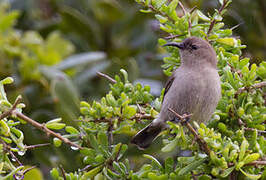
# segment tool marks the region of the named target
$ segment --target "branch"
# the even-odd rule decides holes
[[[46,127],[45,124],[41,124],[37,122],[23,114],[19,112],[15,111],[13,111],[12,114],[13,114],[34,126],[35,127],[45,132],[46,132],[47,135],[51,135],[58,138],[59,139],[65,143],[71,146],[75,147],[79,149],[82,149],[82,147],[70,141],[69,139],[65,138],[59,134],[54,132],[54,131],[51,130]]]
[[[247,87],[243,87],[238,89],[236,93],[236,96],[240,94],[244,91],[247,90],[247,91],[251,89],[253,89],[262,88],[266,86],[266,81],[262,81],[264,82],[257,83],[252,85],[253,86]]]
[[[254,161],[244,165],[245,166],[253,166],[262,165],[266,165],[266,161],[264,160],[256,160],[258,161]],[[234,163],[230,163],[229,162],[228,167],[231,167],[235,165]]]
[[[110,81],[110,82],[114,84],[118,82],[109,76],[103,73],[99,72],[97,72],[97,75],[101,77],[103,77]]]
[[[210,26],[208,30],[207,35],[209,35],[213,29],[214,26],[217,21],[214,19],[213,19],[210,24]],[[228,1],[229,0],[224,0],[223,3],[223,4],[218,11],[218,14],[221,15],[221,13],[224,9],[225,8]]]
[[[20,166],[22,166],[23,165],[14,154],[11,150],[11,147],[7,144],[6,144],[4,140],[0,139],[1,144],[3,144],[3,147],[4,151],[8,152],[15,161],[17,161]]]
[[[173,23],[175,23],[175,20],[174,20],[169,16],[168,15],[163,13],[155,8],[150,4],[149,6],[148,4],[148,8],[149,8],[154,12],[163,16],[165,16]],[[145,5],[144,2],[142,5],[146,6]]]
[[[43,144],[39,144],[26,146],[25,149],[34,149],[39,147],[48,146],[51,144],[49,143],[45,143]]]
[[[182,115],[180,115],[172,109],[170,108],[167,109],[172,112],[172,113],[176,115],[175,116],[179,118],[181,122],[181,124],[184,124],[190,131],[194,136],[199,145],[202,151],[203,150],[206,154],[210,155],[210,150],[206,142],[202,139],[201,139],[196,131],[189,122],[186,121],[186,118],[190,117],[192,114],[187,115],[185,114],[181,116]]]
[[[261,130],[257,130],[258,129],[244,127],[244,130],[251,131],[255,131],[256,130],[258,131],[256,132],[260,133],[266,133],[266,131]]]
[[[67,179],[65,174],[65,170],[63,169],[62,165],[59,165],[59,168],[62,174],[64,180],[66,180]]]
[[[262,165],[266,165],[266,161],[254,161],[252,162],[251,162],[247,164],[244,165],[246,166],[251,166]]]
[[[21,96],[18,96],[11,108],[7,111],[1,114],[0,116],[0,120],[12,115],[12,112],[16,109],[17,105],[21,102],[22,98]]]
[[[190,37],[191,35],[191,30],[192,26],[191,21],[191,15],[188,19],[188,33]],[[181,8],[183,12],[184,15],[188,14],[187,13],[187,12],[182,3],[179,1],[178,4]],[[192,13],[195,9],[195,8],[194,6],[193,9],[191,11]]]

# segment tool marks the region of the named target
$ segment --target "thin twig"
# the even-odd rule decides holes
[[[191,34],[191,30],[192,26],[191,21],[191,15],[188,19],[188,31],[189,37]],[[187,13],[187,12],[182,3],[179,1],[178,4],[181,8],[183,12],[184,15],[188,14]]]
[[[262,165],[266,165],[266,161],[264,160],[256,160],[258,161],[254,161],[246,164],[243,166],[253,166]],[[231,167],[235,165],[234,163],[230,163],[229,162],[228,167]]]
[[[65,143],[70,145],[71,146],[75,147],[79,149],[82,149],[82,147],[70,141],[69,139],[65,138],[59,134],[54,132],[54,131],[51,130],[46,127],[45,124],[41,124],[37,122],[23,114],[19,112],[15,111],[13,111],[12,114],[13,114],[34,126],[35,127],[45,132],[48,136],[51,135],[58,138],[59,139]]]
[[[20,166],[22,166],[23,165],[14,154],[11,150],[11,147],[7,144],[6,144],[4,140],[0,139],[1,144],[3,144],[4,150],[4,151],[8,152],[11,156],[11,158],[12,158],[16,161],[17,161]]]
[[[34,149],[40,147],[52,145],[49,143],[45,143],[43,144],[39,144],[26,146],[25,149]]]
[[[209,155],[210,155],[210,150],[206,142],[202,139],[201,139],[196,131],[189,122],[186,121],[186,118],[190,117],[192,114],[187,115],[185,114],[182,116],[175,112],[173,109],[169,108],[167,109],[172,112],[177,117],[180,119],[181,123],[185,125],[190,131],[194,136],[199,145],[201,149],[202,150]]]
[[[85,171],[91,167],[91,165],[88,165],[86,166],[82,169],[79,171]]]
[[[23,175],[24,175],[31,170],[37,167],[38,166],[33,166],[31,167],[30,167],[26,169],[23,171]]]
[[[64,180],[66,180],[65,170],[63,169],[62,165],[59,165],[59,168],[62,174]]]
[[[254,129],[255,128],[250,128],[244,127],[244,130],[251,131],[257,131],[259,133],[266,133],[266,131]]]
[[[148,8],[155,12],[155,13],[159,14],[163,16],[166,16],[169,20],[170,21],[173,23],[175,23],[175,20],[174,20],[169,16],[166,14],[165,14],[158,10],[150,4],[149,6],[148,4]],[[143,5],[145,6],[144,2]]]
[[[240,70],[236,70],[231,64],[227,62],[227,64],[231,69],[234,73],[235,71],[241,78],[243,76]]]
[[[189,13],[191,14],[192,13],[197,9],[197,6],[194,6],[190,11]]]
[[[97,72],[97,75],[101,77],[103,77],[110,81],[110,82],[114,84],[118,82],[109,76],[103,73],[99,72]]]
[[[266,165],[266,161],[254,161],[252,162],[251,162],[247,164],[244,165],[246,166],[251,166],[262,165]]]
[[[119,147],[119,149],[114,159],[114,161],[118,161],[118,157],[120,153],[122,146],[121,144]]]
[[[0,115],[0,120],[5,118],[6,117],[10,116],[11,114],[12,116],[12,112],[16,109],[17,105],[21,102],[22,98],[21,96],[18,96],[11,108],[7,111],[5,112]]]
[[[241,25],[245,23],[242,22],[236,25],[229,29],[233,30],[232,31],[240,26]]]
[[[186,10],[181,2],[179,0],[178,4],[181,8],[183,12],[183,13],[185,16],[187,12],[186,11]]]
[[[164,37],[163,38],[167,40],[172,39],[183,36],[186,34],[182,34],[180,35],[171,35]]]
[[[238,95],[242,93],[243,91],[253,89],[262,88],[266,86],[266,81],[262,81],[264,82],[257,83],[252,85],[253,86],[247,87],[243,87],[238,89],[236,93],[236,95]]]
[[[207,34],[208,36],[210,34],[213,29],[214,26],[217,21],[214,19],[213,19],[210,24]],[[221,13],[224,9],[228,1],[229,0],[224,0],[222,6],[219,8],[218,13],[220,16],[221,14]]]

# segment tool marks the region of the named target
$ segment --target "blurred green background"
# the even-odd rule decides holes
[[[11,99],[22,93],[26,106],[25,113],[39,122],[44,122],[57,117],[62,117],[64,121],[75,126],[79,115],[79,101],[99,99],[107,90],[108,82],[96,75],[97,70],[112,76],[116,75],[122,67],[127,70],[131,81],[150,85],[153,94],[159,96],[166,78],[160,67],[162,60],[165,55],[157,45],[157,37],[165,36],[160,30],[158,24],[151,15],[138,12],[141,7],[132,0],[0,0],[0,80],[10,75],[15,79],[15,83],[7,87],[7,91]],[[266,59],[266,0],[233,0],[226,17],[226,26],[234,28],[234,35],[239,36],[244,43],[248,45],[243,56],[251,57],[252,61],[258,63]],[[48,146],[27,152],[24,162],[30,165],[38,165],[46,179],[52,166],[62,165],[68,171],[73,171],[80,167],[81,158],[66,146],[58,148]],[[42,133],[27,125],[22,125],[25,136],[25,143],[29,145],[43,143],[52,141]],[[187,9],[191,9],[196,6],[205,13],[214,11],[218,6],[218,0],[188,0],[183,2]]]

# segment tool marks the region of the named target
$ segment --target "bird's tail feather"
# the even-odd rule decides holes
[[[162,127],[158,125],[155,126],[153,123],[151,123],[135,135],[131,141],[131,143],[137,145],[138,148],[142,150],[150,146],[150,145],[153,141],[158,135],[162,130]]]

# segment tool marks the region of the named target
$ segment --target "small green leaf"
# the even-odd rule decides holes
[[[58,118],[51,120],[45,123],[47,124],[54,123],[58,123],[62,121],[62,118]]]
[[[159,161],[155,158],[152,156],[147,154],[143,154],[143,157],[147,158],[151,160],[153,161],[151,162],[154,162],[156,166],[160,169],[162,169],[163,168]]]
[[[247,150],[249,145],[248,141],[244,138],[241,145],[240,150],[239,157],[239,161],[242,161],[246,152],[246,150]]]
[[[223,173],[219,175],[223,178],[224,178],[228,176],[230,173],[231,175],[231,173],[235,168],[235,166],[232,167],[227,169],[222,172]]]
[[[59,177],[59,173],[57,169],[55,168],[53,168],[50,172],[51,175],[53,179],[57,180]]]
[[[98,144],[99,144],[105,147],[105,148],[108,147],[108,138],[106,134],[107,133],[105,133],[101,131],[100,131],[97,136]]]
[[[162,152],[170,152],[177,147],[178,139],[179,138],[176,138],[173,140],[168,144],[161,149]]]
[[[14,82],[14,79],[12,77],[8,77],[6,78],[1,81],[3,85],[4,84],[5,85],[6,84],[10,84]]]
[[[205,15],[199,10],[196,11],[198,15],[201,20],[209,22],[210,20],[210,18],[209,18]]]
[[[87,180],[92,178],[96,175],[102,170],[103,166],[101,165],[97,167],[96,167],[91,170],[87,172],[82,175],[81,180]]]
[[[49,129],[58,130],[62,129],[67,125],[63,123],[49,123],[44,125]]]
[[[234,47],[237,43],[236,39],[234,38],[219,38],[221,39],[217,39],[217,43],[218,42],[222,44],[228,45],[229,46],[233,46]]]
[[[57,138],[53,138],[53,143],[55,147],[60,147],[62,143],[62,141],[61,140]]]
[[[70,133],[71,134],[79,134],[79,131],[75,128],[71,126],[66,126],[65,128],[66,132]]]
[[[244,171],[240,168],[240,171],[246,176],[251,179],[255,180],[260,178],[261,176],[262,175],[258,175],[250,174]]]
[[[178,172],[179,177],[180,176],[184,175],[193,170],[197,168],[202,164],[203,164],[206,159],[207,158],[203,158],[203,159],[196,160],[184,167]]]
[[[259,153],[252,153],[254,154],[250,154],[245,157],[243,161],[244,161],[244,164],[247,164],[256,160],[259,159],[260,155]]]

